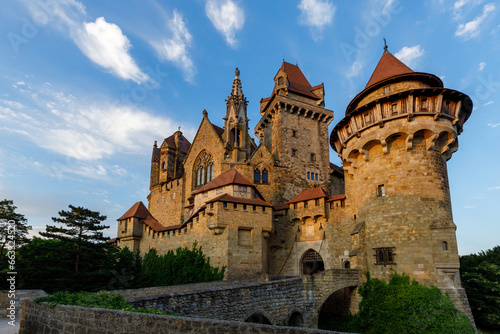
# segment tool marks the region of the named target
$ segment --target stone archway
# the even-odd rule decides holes
[[[336,324],[340,324],[345,316],[349,315],[351,301],[351,297],[354,287],[347,287],[336,291],[331,294],[324,302],[321,306],[318,316],[318,328],[323,329],[333,330]]]
[[[263,324],[268,325],[272,325],[271,321],[263,314],[260,312],[256,312],[249,316],[245,321],[245,322]]]
[[[302,274],[305,275],[312,275],[316,274],[325,270],[324,262],[320,254],[316,251],[312,249],[308,249],[303,255],[301,260]]]
[[[287,325],[291,327],[303,327],[304,325],[304,321],[302,313],[297,311],[294,311],[290,316],[288,320]]]

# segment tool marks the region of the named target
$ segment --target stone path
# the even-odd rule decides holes
[[[16,318],[15,322],[16,326],[14,327],[10,325],[9,324],[10,319],[5,318],[1,318],[3,319],[0,319],[0,333],[3,334],[17,334],[19,330],[19,326],[20,318]]]

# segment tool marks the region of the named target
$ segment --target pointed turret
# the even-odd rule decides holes
[[[374,84],[381,81],[393,76],[405,74],[413,73],[413,70],[412,70],[388,51],[387,44],[384,47],[384,52],[376,67],[365,88],[369,87]]]
[[[240,72],[238,68],[236,68],[230,96],[226,99],[227,109],[226,115],[224,118],[225,124],[223,138],[226,144],[226,154],[232,158],[236,162],[246,160],[250,154],[251,140],[248,134],[248,129],[247,106],[248,102],[242,91],[241,79],[239,78]]]

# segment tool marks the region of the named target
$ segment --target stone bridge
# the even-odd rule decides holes
[[[355,269],[330,269],[314,275],[281,279],[264,282],[256,282],[245,284],[232,284],[228,282],[224,285],[220,282],[213,287],[206,285],[204,289],[176,291],[148,296],[131,297],[127,299],[135,307],[161,309],[172,314],[182,314],[187,316],[205,318],[213,318],[223,320],[254,322],[267,324],[299,326],[317,328],[319,315],[322,307],[332,303],[328,301],[340,293],[341,299],[333,302],[337,308],[342,303],[346,314],[351,303],[341,296],[349,298],[353,289],[359,285],[359,271]]]

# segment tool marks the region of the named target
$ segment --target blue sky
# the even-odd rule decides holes
[[[43,230],[53,217],[71,203],[107,214],[110,238],[116,234],[116,219],[138,200],[147,203],[151,150],[154,140],[161,141],[180,127],[186,137],[192,140],[205,108],[212,122],[222,127],[225,113],[225,99],[230,93],[235,67],[240,68],[243,91],[249,101],[248,112],[252,130],[259,118],[259,99],[271,95],[274,77],[283,59],[300,67],[312,85],[325,83],[326,107],[335,112],[331,128],[342,119],[349,101],[363,89],[383,52],[383,37],[387,39],[389,50],[415,71],[432,73],[442,78],[445,86],[468,94],[473,100],[474,110],[459,138],[460,148],[448,163],[452,201],[460,254],[477,252],[500,244],[500,218],[496,210],[500,203],[500,114],[497,109],[500,102],[500,4],[486,0],[444,0],[408,1],[388,0],[350,1],[305,0],[283,1],[194,0],[190,1],[131,0],[127,1],[27,0],[0,1],[0,189],[0,198],[12,199],[36,231]],[[330,149],[332,163],[341,164],[335,152]]]

